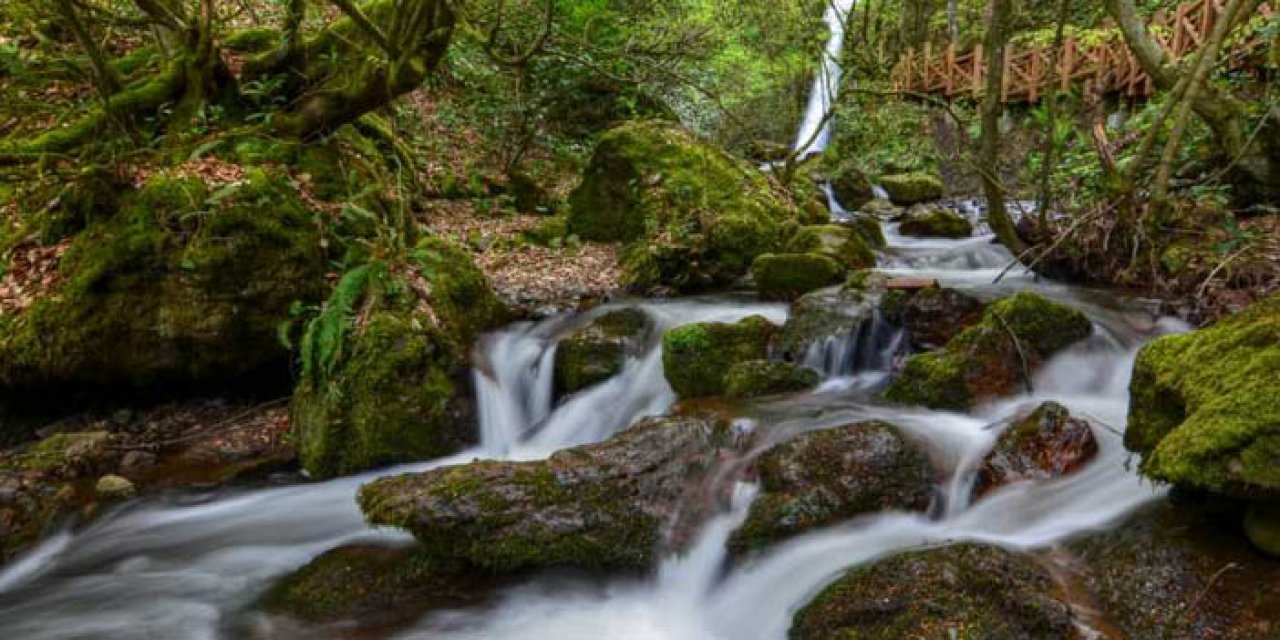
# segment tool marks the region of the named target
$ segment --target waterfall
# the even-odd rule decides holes
[[[905,344],[903,331],[884,320],[878,309],[857,327],[848,331],[829,336],[810,345],[806,352],[803,364],[822,373],[827,378],[848,377],[862,371],[889,373],[896,357],[902,353]]]
[[[856,0],[830,0],[824,18],[830,32],[830,37],[824,50],[819,70],[814,82],[801,126],[794,147],[801,159],[822,152],[827,147],[830,136],[830,120],[827,116],[837,96],[841,77],[839,59],[844,47],[846,22]]]

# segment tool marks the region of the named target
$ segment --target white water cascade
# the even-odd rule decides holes
[[[822,152],[828,145],[830,137],[830,112],[838,94],[842,73],[839,61],[844,47],[848,17],[854,6],[856,0],[830,0],[823,18],[830,33],[817,74],[814,81],[799,131],[793,147],[800,159]]]

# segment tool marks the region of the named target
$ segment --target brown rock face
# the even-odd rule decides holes
[[[904,327],[913,348],[920,351],[927,351],[941,348],[964,329],[980,321],[985,305],[975,298],[953,289],[930,287],[912,291],[902,290],[894,291],[886,298],[884,312],[888,320]]]
[[[1087,421],[1072,417],[1066,408],[1054,402],[1046,402],[1028,415],[1018,420],[1001,435],[992,451],[984,459],[974,491],[974,496],[979,497],[1001,486],[1023,480],[1042,480],[1065,476],[1079,469],[1098,453],[1098,444]]]

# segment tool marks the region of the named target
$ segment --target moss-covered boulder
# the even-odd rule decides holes
[[[966,329],[954,338],[940,351],[916,355],[909,359],[904,371],[892,382],[885,395],[889,400],[939,409],[966,410],[982,399],[1007,395],[1026,383],[1037,367],[1057,352],[1089,336],[1092,331],[1091,322],[1079,311],[1029,292],[1022,292],[989,304],[980,322]]]
[[[985,305],[978,299],[953,289],[933,286],[915,290],[896,290],[887,292],[882,300],[880,308],[886,320],[903,328],[912,347],[919,351],[928,351],[941,348],[963,330],[981,320]]]
[[[559,342],[555,356],[555,386],[558,394],[570,394],[605,381],[620,372],[627,358],[640,355],[653,328],[653,323],[644,312],[636,308],[628,308],[609,312],[593,320],[585,326],[576,330]]]
[[[820,376],[816,371],[788,362],[761,360],[751,360],[737,363],[731,366],[725,376],[725,396],[732,398],[747,398],[808,390],[816,386],[820,381]]]
[[[370,544],[349,544],[329,550],[280,580],[263,597],[261,606],[269,612],[291,616],[311,624],[342,623],[345,632],[360,631],[384,634],[391,628],[409,623],[434,608],[461,608],[478,604],[499,581],[482,573],[433,560],[414,546],[386,546]]]
[[[824,255],[835,260],[846,269],[855,270],[870,268],[876,266],[876,257],[864,235],[869,232],[857,227],[834,224],[801,227],[786,245],[786,252],[799,254],[808,253]]]
[[[1031,412],[1016,419],[998,438],[993,448],[984,458],[978,473],[973,495],[980,496],[1003,485],[1026,480],[1046,480],[1066,476],[1076,471],[1093,459],[1098,451],[1098,443],[1088,422],[1071,416],[1066,407],[1054,402],[1046,402]]]
[[[293,434],[303,466],[313,477],[327,477],[355,472],[386,464],[437,457],[454,451],[475,437],[474,415],[465,401],[467,354],[477,334],[502,324],[506,312],[467,254],[440,239],[426,238],[418,245],[403,273],[384,263],[372,263],[346,274],[322,313],[312,324],[303,342],[303,376],[295,392],[291,409]]]
[[[745,274],[756,256],[781,249],[786,223],[797,219],[798,209],[779,186],[757,168],[695,138],[688,130],[669,122],[639,121],[622,124],[603,135],[570,202],[569,231],[586,240],[629,242],[623,261],[625,281],[635,290],[671,288],[682,291],[694,291],[727,284]]]
[[[919,237],[948,238],[956,239],[970,237],[973,232],[973,226],[967,219],[956,212],[944,207],[927,205],[916,205],[909,210],[900,224],[899,231],[905,235]]]
[[[54,388],[61,399],[83,389],[155,390],[242,378],[287,360],[276,333],[294,301],[314,301],[322,297],[325,267],[317,221],[285,177],[254,169],[241,181],[214,189],[198,178],[153,177],[138,189],[121,194],[115,215],[94,220],[79,234],[59,264],[54,288],[20,313],[0,316],[0,404],[49,395]]]
[[[1247,498],[1280,499],[1280,296],[1275,296],[1195,333],[1158,338],[1143,349],[1137,358],[1131,383],[1129,419],[1124,441],[1127,448],[1142,455],[1141,471],[1146,477],[1180,486]]]
[[[1087,534],[1065,546],[1072,555],[1071,566],[1104,618],[1133,640],[1166,640],[1172,638],[1220,638],[1228,640],[1270,639],[1277,637],[1276,611],[1280,611],[1280,560],[1262,555],[1241,540],[1240,527],[1243,505],[1218,496],[1193,496],[1176,490],[1171,496],[1147,506],[1103,532]]]
[[[830,640],[834,639],[897,640],[903,638],[980,638],[993,640],[1056,639],[1078,639],[1084,637],[1074,625],[1070,606],[1056,596],[1056,585],[1050,574],[1032,559],[995,547],[976,544],[961,544],[956,546],[906,553],[851,570],[820,593],[796,614],[788,637],[792,640]]]
[[[376,480],[360,489],[358,501],[369,522],[408,529],[421,543],[425,554],[432,559],[460,561],[495,572],[550,566],[649,569],[660,555],[663,535],[683,501],[685,491],[713,472],[714,462],[731,440],[722,426],[698,419],[665,417],[644,420],[604,442],[560,451],[546,460],[534,462],[483,461]]]
[[[832,174],[830,181],[832,190],[838,202],[847,210],[857,210],[875,198],[874,186],[866,174],[859,169],[854,163],[846,162],[838,167]]]
[[[845,223],[856,231],[869,247],[875,249],[883,249],[888,245],[880,219],[870,215],[855,215]]]
[[[822,526],[834,524],[859,515],[887,510],[918,511],[927,508],[933,495],[934,473],[926,456],[904,438],[896,427],[883,422],[866,422],[806,433],[768,450],[756,462],[763,493],[753,503],[745,521],[728,542],[730,550],[737,556]]]
[[[881,176],[879,182],[893,204],[901,206],[908,206],[920,203],[936,201],[942,198],[944,193],[944,186],[941,178],[934,174],[922,172],[915,172],[902,174]]]
[[[791,301],[808,292],[840,283],[844,279],[845,267],[834,259],[826,255],[815,253],[788,253],[786,254],[765,254],[756,258],[751,267],[751,274],[755,281],[761,298],[768,300]]]
[[[681,398],[692,398],[725,395],[727,374],[734,365],[743,362],[767,359],[770,342],[779,329],[762,316],[753,316],[736,323],[696,323],[667,330],[662,339],[664,373],[667,381]]]

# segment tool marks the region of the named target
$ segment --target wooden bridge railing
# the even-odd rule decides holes
[[[1053,69],[1052,45],[1045,44],[1026,47],[1008,46],[1005,51],[1002,96],[1004,102],[1038,102],[1050,81],[1057,81],[1060,91],[1067,92],[1071,84],[1090,80],[1103,93],[1145,98],[1154,92],[1154,86],[1118,33],[1105,41],[1085,44],[1074,37],[1066,38],[1057,60],[1058,69]],[[938,52],[927,42],[922,51],[908,50],[891,76],[896,89],[918,93],[940,94],[948,99],[961,96],[980,97],[985,93],[986,68],[981,44],[966,53],[957,52],[954,43]],[[1151,20],[1149,31],[1177,59],[1202,45],[1225,9],[1225,0],[1198,0],[1179,5],[1170,16],[1161,12]],[[1262,43],[1248,42],[1229,53],[1233,63],[1238,63]],[[1272,10],[1267,4],[1259,9],[1264,16],[1272,16]]]

